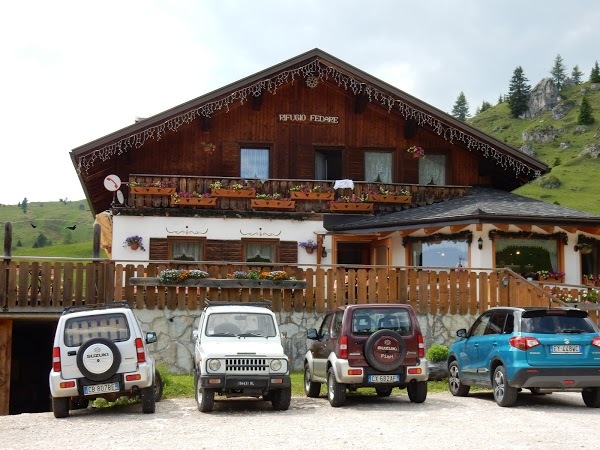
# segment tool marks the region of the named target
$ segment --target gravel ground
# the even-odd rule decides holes
[[[424,404],[412,404],[404,393],[387,398],[365,397],[349,397],[348,404],[341,408],[332,408],[324,397],[316,399],[294,397],[289,411],[272,411],[270,403],[254,400],[216,400],[213,413],[199,413],[193,398],[167,399],[158,403],[155,414],[143,415],[139,404],[105,409],[74,410],[67,419],[55,419],[52,413],[25,414],[0,417],[0,449],[164,449],[292,449],[327,448],[428,449],[438,447],[444,450],[462,448],[493,449],[597,449],[599,436],[595,430],[599,410],[585,407],[580,394],[564,393],[536,396],[523,393],[514,408],[501,408],[496,405],[490,392],[476,392],[465,398],[456,398],[447,393],[431,393]]]

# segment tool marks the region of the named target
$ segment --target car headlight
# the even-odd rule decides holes
[[[208,362],[208,366],[210,370],[214,371],[218,371],[220,369],[221,365],[221,364],[220,360],[216,359],[210,359]]]
[[[280,371],[282,367],[282,361],[279,359],[275,359],[271,361],[270,365],[270,369],[273,371]]]

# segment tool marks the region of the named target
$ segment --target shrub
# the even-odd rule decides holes
[[[429,361],[443,361],[447,359],[449,352],[449,348],[444,345],[433,345],[427,350],[426,355],[426,359]]]

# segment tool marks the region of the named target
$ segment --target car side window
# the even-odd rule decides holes
[[[331,337],[333,338],[337,338],[339,337],[341,332],[342,326],[343,313],[341,312],[337,312],[334,316],[333,321],[333,325],[331,333]]]
[[[484,335],[500,334],[503,332],[507,314],[504,312],[496,312],[492,314]]]
[[[506,334],[512,334],[514,331],[514,316],[512,313],[508,313],[504,327],[503,333]]]
[[[319,339],[328,339],[330,336],[330,326],[333,318],[333,314],[330,314],[326,315],[323,321],[319,330]]]
[[[490,320],[490,313],[485,313],[477,319],[471,328],[469,336],[480,336],[484,335],[485,331]]]

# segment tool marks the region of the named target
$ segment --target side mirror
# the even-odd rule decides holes
[[[465,338],[467,337],[467,333],[466,329],[458,329],[456,333],[457,337],[461,338]]]
[[[318,339],[318,334],[316,329],[315,328],[311,328],[307,330],[307,339],[316,340]]]
[[[191,334],[190,339],[192,343],[195,343],[198,338],[198,331],[197,329],[193,329],[191,332]]]
[[[146,337],[145,339],[147,344],[149,344],[157,342],[157,336],[156,332],[148,332],[146,333]]]

